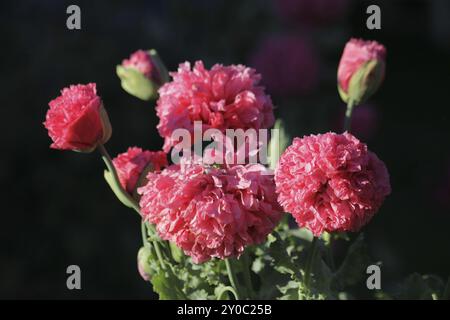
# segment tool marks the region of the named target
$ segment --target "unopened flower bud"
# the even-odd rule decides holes
[[[149,261],[151,254],[150,249],[145,247],[141,247],[139,251],[138,250],[137,263],[139,273],[141,276],[145,281],[149,281],[151,278],[152,271],[150,266]]]
[[[358,39],[351,39],[345,46],[338,68],[338,90],[340,95],[344,102],[348,103],[351,99],[355,105],[362,103],[374,94],[383,81],[385,72],[385,62],[386,50],[384,46],[374,41],[366,41]]]
[[[122,88],[130,94],[142,100],[149,100],[155,98],[157,94],[157,91],[161,85],[168,81],[168,73],[164,65],[157,54],[156,50],[152,50],[146,51],[142,50],[138,50],[131,55],[129,59],[123,60],[122,64],[116,67],[116,72],[121,80]]]

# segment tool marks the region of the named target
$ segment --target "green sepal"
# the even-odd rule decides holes
[[[147,78],[141,73],[133,67],[125,67],[121,65],[116,65],[116,72],[118,76],[121,80],[121,85],[124,90],[130,94],[142,100],[147,101],[152,99],[156,97],[158,88],[154,82]]]
[[[178,263],[182,262],[182,261],[185,256],[183,252],[175,243],[171,242],[169,242],[170,250],[171,250],[171,254],[174,260]]]
[[[106,181],[118,199],[126,206],[130,208],[135,209],[135,205],[134,201],[130,195],[122,188],[119,181],[116,181],[112,172],[108,170],[104,170],[104,177]]]
[[[385,66],[383,60],[375,60],[366,61],[355,73],[351,78],[349,84],[347,95],[348,96],[345,102],[348,102],[348,99],[352,99],[355,105],[359,105],[364,102],[377,91],[383,79]],[[341,91],[340,93],[342,98]]]

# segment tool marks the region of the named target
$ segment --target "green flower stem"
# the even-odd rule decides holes
[[[100,144],[98,147],[104,161],[109,171],[113,176],[115,188],[119,194],[117,195],[127,200],[127,202],[140,216],[140,208],[136,200],[131,197],[123,188],[120,183],[117,173],[110,156],[103,144]],[[166,269],[165,268],[164,260],[160,250],[158,240],[152,239],[152,243],[157,255],[162,269]],[[141,228],[143,238],[144,246],[147,241],[146,227],[144,222],[141,222]],[[153,225],[149,228],[151,235],[152,233],[152,238],[156,238],[156,231]]]
[[[326,251],[327,256],[328,264],[331,270],[333,271],[335,270],[335,266],[333,254],[333,246],[332,248],[333,239],[331,234],[327,232],[325,232],[322,234],[322,238],[324,242],[325,246],[327,250]]]
[[[145,224],[145,223],[142,219],[141,224],[141,230],[142,242],[144,247],[148,247],[149,244],[148,239],[147,230]]]
[[[250,270],[251,266],[251,262],[249,258],[248,253],[249,252],[245,251],[242,256],[243,262],[243,267],[244,279],[247,290],[249,294],[250,299],[254,297],[254,292],[252,283]]]
[[[166,268],[163,256],[160,249],[158,241],[155,239],[151,241],[154,248],[159,261],[160,265],[163,270]],[[141,224],[141,231],[143,243],[144,246],[147,246],[149,242],[148,241],[148,237],[147,232],[148,226],[142,219]]]
[[[225,259],[225,263],[229,280],[231,285],[234,290],[234,292],[236,300],[240,300],[241,298],[239,291],[238,284],[237,280],[236,275],[233,270],[230,259]]]
[[[229,286],[226,286],[222,288],[217,295],[217,300],[221,300],[226,292],[231,292],[236,300],[238,300],[238,296],[236,292],[233,287]]]
[[[351,99],[349,99],[347,105],[347,107],[345,115],[344,131],[346,131],[350,132],[351,128],[351,119],[354,107],[355,107],[355,104],[353,100]]]
[[[305,275],[304,282],[305,286],[309,291],[311,288],[311,278],[313,263],[318,250],[318,238],[314,237],[312,241],[311,245],[309,249],[309,254],[305,269]]]

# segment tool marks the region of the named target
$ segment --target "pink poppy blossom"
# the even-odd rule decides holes
[[[299,226],[308,228],[314,235],[318,236],[325,232],[357,231],[368,222],[378,210],[386,197],[391,191],[388,172],[383,162],[362,143],[348,132],[342,134],[330,133],[307,136],[301,139],[295,138],[292,145],[288,147],[280,158],[275,175],[276,188],[279,202],[285,210],[293,215]]]
[[[158,232],[162,239],[172,241],[197,263],[203,262],[215,257],[222,259],[230,257],[239,257],[246,246],[261,243],[274,228],[282,217],[282,212],[276,198],[273,176],[267,174],[265,167],[261,165],[238,165],[226,168],[219,168],[215,166],[202,166],[191,161],[169,166],[160,173],[149,173],[147,177],[148,181],[146,185],[137,190],[141,197],[140,204],[142,217],[151,223],[155,224]]]
[[[168,165],[166,152],[158,151],[155,152],[151,151],[143,150],[137,147],[131,147],[125,152],[120,154],[115,158],[113,159],[113,163],[116,169],[121,185],[128,193],[132,194],[137,186],[136,186],[144,170],[147,169],[157,172]],[[147,167],[151,164],[151,168]]]
[[[273,105],[269,96],[265,94],[264,88],[259,85],[261,77],[255,70],[241,65],[224,66],[219,64],[214,65],[210,70],[206,69],[201,61],[197,61],[193,67],[187,62],[179,65],[178,72],[172,72],[173,81],[167,83],[159,89],[160,98],[157,103],[156,110],[160,121],[158,125],[159,134],[165,139],[163,150],[167,152],[178,142],[173,139],[172,134],[176,129],[183,128],[193,133],[194,121],[201,121],[203,131],[212,128],[218,129],[223,132],[227,129],[261,129],[270,128],[274,123]]]

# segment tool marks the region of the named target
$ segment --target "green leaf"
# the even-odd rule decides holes
[[[121,80],[121,85],[124,90],[130,94],[142,100],[147,101],[151,99],[156,97],[157,91],[157,85],[147,78],[140,72],[136,69],[132,67],[124,67],[120,65],[116,65],[116,72],[118,76]]]
[[[207,300],[209,296],[207,291],[205,289],[201,289],[199,290],[193,291],[188,297],[189,299],[196,300]]]
[[[354,242],[349,248],[346,256],[343,262],[339,268],[335,273],[332,280],[332,287],[335,289],[340,289],[357,284],[362,279],[366,276],[365,272],[367,267],[370,263],[370,259],[367,251],[367,247],[365,243],[363,234],[360,234]]]
[[[256,257],[253,261],[251,268],[251,270],[257,274],[261,272],[264,268],[266,264],[265,263],[262,257]]]
[[[169,242],[170,250],[171,250],[171,254],[174,260],[179,263],[183,260],[185,256],[183,252],[175,243],[171,242]]]
[[[272,136],[270,140],[268,149],[269,155],[269,166],[271,169],[275,169],[278,162],[279,158],[289,144],[290,139],[285,130],[285,128],[282,119],[277,119],[275,123],[274,128],[271,132],[272,132]]]
[[[299,298],[299,290],[302,285],[300,282],[296,281],[289,281],[286,285],[282,286],[277,286],[277,287],[282,294],[283,295],[277,299],[281,300],[298,300]]]
[[[334,294],[331,289],[332,273],[330,269],[323,260],[321,254],[316,254],[313,263],[312,271],[311,284],[312,289],[310,293],[314,299],[321,299],[330,298],[334,296]]]
[[[174,274],[173,270],[169,269],[165,270],[160,269],[158,273],[151,278],[151,282],[153,286],[153,290],[158,293],[161,300],[169,300],[186,299],[186,296],[182,290],[183,286],[183,282]]]
[[[288,274],[294,277],[299,275],[300,270],[298,266],[295,261],[297,258],[296,254],[292,256],[288,254],[287,246],[287,242],[282,240],[277,232],[272,236],[271,242],[268,243],[269,247],[269,252],[270,256],[273,260],[272,259],[274,269],[283,274]]]

